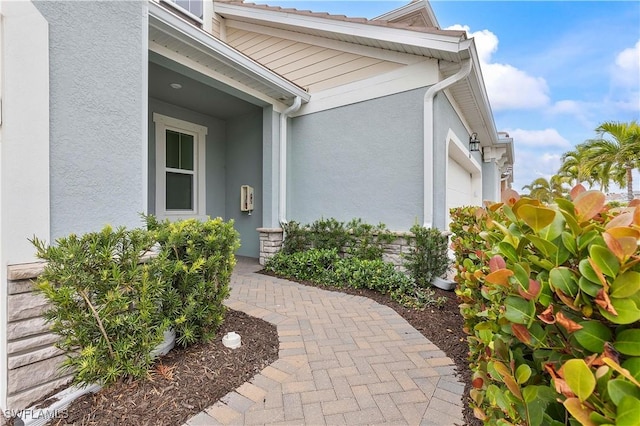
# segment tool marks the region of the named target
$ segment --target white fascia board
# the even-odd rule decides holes
[[[355,37],[362,37],[376,40],[444,51],[454,53],[460,51],[460,41],[459,37],[393,28],[376,25],[330,19],[313,16],[283,12],[216,2],[214,6],[216,12],[226,18],[246,19],[258,22],[265,22],[278,25],[293,26],[305,29],[337,33]]]
[[[149,25],[204,51],[223,63],[241,72],[251,78],[259,81],[268,86],[277,88],[293,97],[299,96],[305,103],[310,99],[310,95],[300,87],[285,79],[218,39],[185,21],[155,3],[149,2]]]
[[[371,19],[374,20],[384,20],[388,21],[400,18],[420,10],[425,15],[427,20],[435,27],[440,28],[438,21],[428,1],[423,0],[415,1],[396,9]]]
[[[266,35],[299,42],[330,49],[339,50],[344,52],[366,56],[378,59],[406,64],[410,64],[423,61],[425,57],[410,54],[372,47],[311,35],[278,28],[271,27],[259,24],[231,19],[226,19],[225,21],[228,28],[232,28]]]
[[[494,119],[488,96],[484,82],[481,69],[480,61],[478,57],[474,39],[470,39],[471,43],[468,50],[473,62],[479,66],[473,67],[472,71],[468,77],[476,103],[479,104],[480,112],[487,127],[488,136],[491,138],[491,145],[494,145],[498,143],[498,137]]]

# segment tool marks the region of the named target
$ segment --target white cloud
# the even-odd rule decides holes
[[[522,147],[539,148],[543,147],[548,148],[564,149],[568,150],[573,146],[568,140],[561,136],[556,129],[549,128],[542,130],[522,130],[524,129],[507,130],[511,137],[513,137],[516,148]]]
[[[541,153],[537,151],[533,152],[530,150],[516,150],[516,160],[514,166],[514,178],[513,188],[520,192],[523,186],[529,184],[538,178],[543,177],[549,180],[557,171],[561,162],[561,154],[546,152]]]
[[[499,42],[497,36],[489,30],[470,32],[470,27],[457,24],[446,29],[466,31],[469,37],[474,38],[481,65],[482,73],[491,105],[494,110],[519,109],[532,109],[544,107],[549,103],[548,86],[544,78],[531,76],[524,71],[511,65],[491,62],[493,54],[497,51]]]
[[[640,39],[633,47],[622,50],[616,57],[615,63],[612,69],[612,77],[615,84],[624,87],[637,89],[640,85]]]

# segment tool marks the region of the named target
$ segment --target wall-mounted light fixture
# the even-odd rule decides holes
[[[469,152],[479,152],[480,150],[480,142],[477,138],[477,136],[478,136],[476,132],[474,132],[470,135],[469,140]]]

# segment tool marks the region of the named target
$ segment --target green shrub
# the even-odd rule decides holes
[[[166,294],[163,305],[164,314],[171,322],[171,326],[176,332],[176,343],[186,346],[198,341],[206,341],[213,337],[224,318],[225,311],[224,300],[229,294],[228,286],[235,263],[235,252],[239,246],[238,234],[233,225],[233,221],[225,222],[219,218],[202,221],[191,219],[173,222],[167,220],[160,222],[153,216],[145,216],[147,226],[161,246],[160,255],[152,261],[162,272],[164,277],[171,285]]]
[[[388,230],[384,224],[373,225],[365,223],[360,218],[351,220],[346,226],[348,238],[344,247],[345,253],[349,256],[367,260],[375,260],[382,259],[385,244],[391,243],[396,237]]]
[[[448,237],[439,230],[432,228],[426,228],[419,225],[414,225],[411,229],[412,236],[408,239],[412,243],[410,252],[403,254],[404,260],[403,265],[419,286],[423,288],[431,287],[431,282],[434,277],[443,277],[451,265],[451,261],[448,256]]]
[[[267,261],[265,269],[281,276],[308,281],[321,285],[329,285],[339,287],[366,288],[390,295],[392,299],[408,307],[441,306],[444,302],[444,298],[434,298],[434,292],[418,288],[413,280],[403,273],[396,270],[393,265],[378,259],[372,260],[353,257],[341,258],[335,249],[312,249],[291,254],[278,253]]]
[[[596,425],[605,424],[636,425],[640,408],[640,210],[637,203],[621,209],[606,210],[604,194],[577,186],[572,192],[573,201],[558,199],[554,205],[545,205],[536,200],[511,195],[504,205],[498,204],[475,210],[458,211],[453,220],[464,219],[456,226],[453,246],[457,256],[458,295],[463,301],[461,308],[469,338],[473,374],[471,404],[477,417],[489,424],[573,424]]]
[[[349,238],[346,228],[344,223],[339,221],[334,218],[316,220],[307,227],[309,231],[307,235],[311,247],[321,250],[324,249],[336,249],[339,251],[345,246]]]
[[[283,244],[282,253],[289,254],[300,252],[313,248],[322,250],[327,249],[335,249],[338,254],[372,260],[382,258],[384,244],[393,241],[394,235],[388,230],[384,224],[373,225],[365,223],[360,219],[354,219],[346,224],[333,218],[326,219],[322,218],[307,225],[302,225],[295,221],[291,221],[283,225],[285,237]]]
[[[307,237],[308,231],[305,227],[294,221],[290,221],[283,224],[283,229],[285,237],[283,243],[282,249],[281,251],[286,254],[290,254],[304,251],[311,247]]]
[[[36,237],[32,240],[39,258],[47,261],[43,274],[37,279],[37,288],[50,304],[50,308],[43,314],[50,323],[52,331],[61,337],[56,346],[65,351],[67,356],[62,366],[74,372],[74,383],[82,384],[99,383],[107,386],[121,378],[137,378],[146,376],[152,361],[149,353],[163,340],[163,332],[167,326],[160,309],[167,286],[158,270],[153,265],[140,264],[140,257],[154,242],[150,234],[141,230],[112,229],[106,226],[101,232],[87,234],[80,237],[73,235],[56,240],[56,245],[48,246]]]

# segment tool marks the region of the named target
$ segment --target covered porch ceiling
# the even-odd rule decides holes
[[[260,109],[267,104],[257,99],[241,98],[230,89],[224,90],[220,83],[208,77],[198,73],[172,61],[151,52],[149,57],[148,80],[148,96],[157,100],[206,115],[225,120],[250,113]],[[174,87],[176,84],[180,85],[179,89]]]

